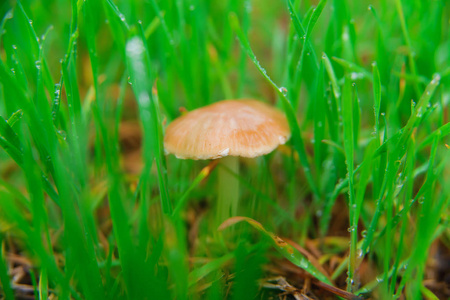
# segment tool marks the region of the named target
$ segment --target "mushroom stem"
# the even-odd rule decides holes
[[[218,222],[220,223],[229,218],[236,215],[237,211],[239,194],[239,182],[235,175],[235,174],[239,174],[239,158],[235,156],[228,156],[221,159],[221,164],[224,166],[219,168],[218,173],[219,186],[218,195],[218,201],[217,212]]]

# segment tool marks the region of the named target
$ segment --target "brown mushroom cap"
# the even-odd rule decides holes
[[[272,107],[256,100],[245,99],[241,100],[224,100],[192,111],[176,119],[167,127],[164,140],[165,150],[179,158],[186,159],[214,159],[227,156],[256,157],[272,152],[277,146],[286,142],[290,136],[290,130],[284,114]]]

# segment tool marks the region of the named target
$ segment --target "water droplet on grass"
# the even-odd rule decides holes
[[[362,258],[363,256],[363,252],[361,248],[359,248],[358,250],[357,248],[357,253],[356,253],[358,258]]]
[[[280,87],[279,90],[284,96],[286,96],[288,92],[288,90],[284,87]]]
[[[62,130],[58,130],[57,133],[60,137],[61,138],[63,139],[61,140],[66,140],[67,138],[66,132]]]

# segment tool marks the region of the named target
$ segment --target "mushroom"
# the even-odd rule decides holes
[[[284,114],[269,105],[253,99],[244,99],[240,100],[224,100],[189,112],[173,121],[166,129],[164,144],[166,152],[174,154],[177,158],[184,159],[204,160],[221,158],[221,163],[235,174],[239,174],[239,165],[238,156],[252,158],[270,153],[281,144],[285,143],[290,138],[290,130]],[[236,215],[238,200],[238,179],[224,168],[219,168],[218,222]]]

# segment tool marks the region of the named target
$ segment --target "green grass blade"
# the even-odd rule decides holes
[[[322,60],[320,67],[318,80],[316,95],[316,99],[314,102],[314,159],[316,171],[317,182],[319,182],[323,172],[322,167],[326,155],[326,151],[325,145],[322,141],[325,139],[325,135],[326,115],[322,112],[326,111],[326,103],[324,87],[324,65]]]
[[[258,222],[250,218],[244,217],[232,217],[220,225],[219,230],[222,230],[237,223],[244,221],[251,225],[261,233],[264,237],[269,239],[269,240],[277,251],[294,264],[309,273],[316,278],[321,281],[328,284],[333,285],[330,279],[324,274],[317,270],[315,266],[310,263],[308,259],[301,254],[298,250],[274,234],[268,231]]]
[[[146,161],[150,165],[155,159],[158,172],[158,182],[160,190],[161,202],[164,214],[171,214],[172,210],[172,205],[170,201],[167,186],[167,174],[164,159],[162,138],[159,111],[157,101],[151,92],[152,80],[149,72],[150,68],[148,55],[142,39],[140,35],[135,35],[127,41],[127,50],[126,52],[129,70],[133,88],[138,102],[141,119],[143,126],[145,132],[149,133],[144,139],[144,148]]]
[[[355,197],[354,180],[353,174],[354,172],[354,155],[355,151],[354,146],[354,111],[354,95],[355,91],[353,87],[349,76],[346,76],[345,79],[343,97],[342,96],[343,108],[342,112],[344,124],[344,146],[346,159],[348,182],[348,191],[349,219],[350,226],[349,230],[351,239],[350,250],[349,270],[348,273],[347,289],[350,293],[353,289],[354,281],[354,275],[356,267],[356,253],[358,226],[358,222],[357,205]]]
[[[408,55],[409,67],[411,70],[412,75],[416,78],[417,76],[417,70],[416,63],[414,57],[414,49],[413,51],[411,40],[408,31],[405,19],[401,1],[399,0],[395,0],[395,5],[397,12],[398,13],[401,26],[404,39],[408,48]],[[414,81],[414,85],[413,86],[415,90],[416,96],[417,97],[422,94],[421,93],[421,89],[418,83],[418,81]]]
[[[334,95],[336,99],[340,99],[341,93],[339,85],[333,68],[331,62],[328,57],[325,53],[322,53],[322,60],[323,62],[329,78],[330,79]]]
[[[13,291],[10,282],[11,280],[8,274],[8,269],[6,263],[4,249],[3,236],[3,232],[1,232],[0,235],[0,281],[2,289],[5,295],[6,299],[15,299]]]
[[[352,79],[359,79],[360,77],[372,81],[373,79],[372,74],[362,67],[354,63],[341,58],[333,57],[334,62],[335,61],[343,67],[348,70],[353,72],[352,75]]]
[[[207,263],[196,269],[189,274],[189,285],[190,287],[198,283],[201,279],[205,277],[209,274],[213,272],[217,271],[224,267],[224,265],[228,264],[234,257],[234,253],[230,252],[232,253],[228,253],[223,256],[213,260],[212,261]]]

